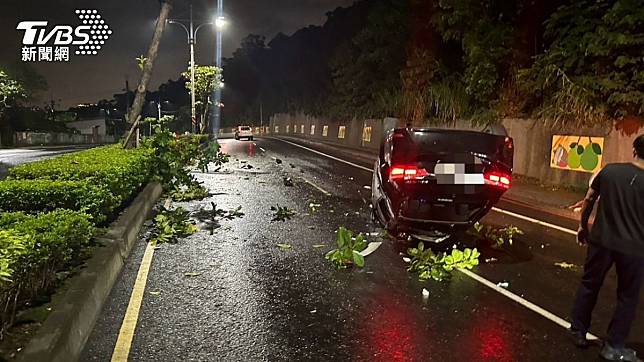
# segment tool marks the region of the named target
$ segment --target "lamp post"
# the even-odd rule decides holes
[[[187,33],[190,51],[191,89],[191,108],[192,128],[192,132],[196,134],[196,106],[195,83],[195,59],[194,48],[196,41],[196,36],[199,29],[206,25],[213,25],[213,22],[202,23],[195,28],[194,26],[192,4],[190,6],[190,18],[187,26],[179,19],[169,19],[167,23],[180,25]]]
[[[215,64],[217,68],[221,69],[222,65],[222,32],[227,22],[223,14],[223,0],[217,0],[217,12],[215,20],[216,36],[216,47]],[[214,137],[216,138],[218,134],[218,129],[220,125],[221,107],[221,85],[215,91],[215,98],[214,103],[215,107],[214,112],[214,119],[212,123],[211,128]]]

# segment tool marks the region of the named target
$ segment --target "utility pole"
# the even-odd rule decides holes
[[[260,133],[264,133],[263,122],[263,102],[261,98],[260,99]]]

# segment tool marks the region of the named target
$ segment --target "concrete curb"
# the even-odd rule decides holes
[[[106,245],[98,249],[79,275],[70,280],[68,290],[23,351],[18,356],[17,360],[26,362],[45,361],[67,362],[78,360],[106,300],[136,240],[140,229],[162,192],[162,186],[158,183],[149,183],[131,204],[111,226],[105,236],[99,239]]]

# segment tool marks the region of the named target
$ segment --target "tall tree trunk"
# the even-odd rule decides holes
[[[136,127],[137,123],[136,121],[141,114],[147,91],[147,87],[151,78],[154,65],[157,56],[160,43],[163,32],[172,7],[172,0],[160,0],[161,6],[160,13],[156,23],[155,31],[147,53],[147,60],[144,65],[141,78],[138,86],[133,104],[128,114],[127,119],[128,123],[130,123],[132,128]],[[133,142],[128,142],[125,147],[132,146]]]

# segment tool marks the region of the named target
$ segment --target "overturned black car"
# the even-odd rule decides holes
[[[488,213],[501,197],[511,187],[513,160],[513,141],[504,131],[484,132],[447,129],[396,128],[386,133],[381,145],[378,159],[375,164],[372,185],[372,214],[392,235],[408,234],[424,239],[428,235],[454,235],[462,233]],[[438,242],[448,238],[429,239]]]

